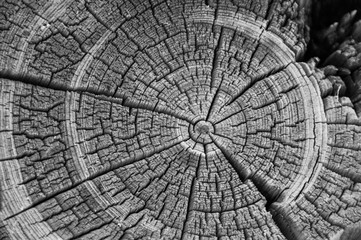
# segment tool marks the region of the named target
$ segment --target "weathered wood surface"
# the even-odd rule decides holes
[[[0,1],[0,182],[1,190],[0,213],[0,239],[309,239],[346,239],[352,235],[356,240],[361,221],[361,122],[354,107],[355,94],[350,98],[340,96],[340,83],[329,67],[318,69],[311,63],[301,62],[307,46],[304,10],[294,1],[244,1],[221,0],[217,1],[130,1]]]

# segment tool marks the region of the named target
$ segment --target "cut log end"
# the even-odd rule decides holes
[[[0,52],[0,239],[297,239],[344,239],[359,236],[358,227],[361,221],[361,162],[360,155],[361,127],[355,98],[348,97],[350,83],[343,79],[351,73],[336,66],[325,66],[319,70],[319,59],[304,63],[299,61],[306,51],[306,10],[301,8],[309,5],[308,1],[151,1],[66,1],[41,4],[37,2],[1,3],[6,15],[5,25],[0,20],[1,35]],[[328,57],[331,63],[339,55]]]

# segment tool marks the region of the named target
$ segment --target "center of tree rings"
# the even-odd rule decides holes
[[[212,141],[210,134],[214,133],[214,128],[213,124],[207,121],[202,120],[193,125],[190,125],[190,135],[192,139],[196,142],[206,144],[211,143]]]

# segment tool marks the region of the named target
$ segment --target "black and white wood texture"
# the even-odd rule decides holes
[[[341,94],[342,80],[337,83],[328,66],[318,68],[313,61],[303,62],[307,46],[307,1],[225,0],[211,1],[189,0],[81,0],[23,1],[1,0],[0,8],[0,239],[50,239],[280,239],[300,240],[317,239],[346,239],[352,235],[357,239],[361,225],[361,121],[353,103],[357,101]]]

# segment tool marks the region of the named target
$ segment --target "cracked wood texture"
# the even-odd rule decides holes
[[[295,1],[234,0],[203,1],[177,0],[57,1],[5,1],[0,2],[0,187],[0,239],[254,239],[343,239],[350,230],[361,226],[361,123],[349,98],[332,95],[332,84],[322,70],[300,60],[306,49],[304,19],[300,5]]]

